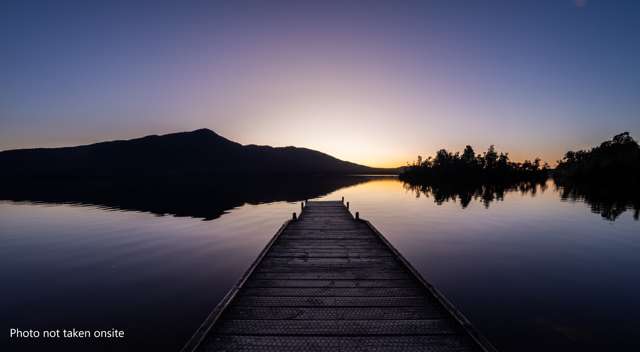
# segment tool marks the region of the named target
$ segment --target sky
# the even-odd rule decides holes
[[[207,128],[239,143],[312,148],[346,160],[374,166],[398,166],[435,153],[438,149],[461,150],[470,143],[479,153],[492,144],[518,161],[539,157],[552,163],[569,150],[589,147],[626,130],[640,140],[640,0],[554,0],[333,1],[2,1],[0,5],[0,149],[66,146]]]

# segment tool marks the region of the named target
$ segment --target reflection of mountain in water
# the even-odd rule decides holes
[[[439,205],[449,201],[460,202],[462,208],[466,208],[472,200],[477,200],[483,203],[484,206],[488,208],[491,202],[503,200],[505,193],[512,192],[519,192],[523,194],[530,194],[534,197],[538,190],[545,192],[547,185],[543,180],[536,182],[498,183],[485,184],[475,183],[441,183],[418,184],[404,183],[405,189],[415,192],[416,197],[425,196],[433,199]]]
[[[230,209],[247,204],[255,204],[279,201],[299,201],[318,197],[342,188],[369,181],[372,177],[355,176],[307,177],[292,177],[258,179],[252,178],[218,179],[186,183],[128,183],[120,184],[93,182],[78,183],[66,182],[43,182],[32,183],[27,187],[0,187],[0,199],[16,201],[81,204],[103,206],[116,209],[142,211],[162,215],[167,214],[202,218],[209,220],[217,218]]]
[[[582,201],[590,205],[592,212],[599,214],[604,218],[608,220],[614,221],[627,210],[634,210],[633,216],[635,220],[640,220],[640,187],[624,187],[620,185],[613,184],[572,182],[556,180],[556,187],[560,193],[561,200]]]
[[[147,211],[159,214],[167,214],[215,219],[229,209],[245,204],[279,201],[294,201],[317,197],[347,186],[365,182],[366,178],[344,176],[354,174],[396,173],[397,169],[376,169],[341,160],[320,152],[304,148],[243,145],[229,140],[209,130],[201,129],[196,131],[144,137],[130,140],[105,142],[75,147],[25,149],[0,152],[0,199],[101,205],[121,209]]]

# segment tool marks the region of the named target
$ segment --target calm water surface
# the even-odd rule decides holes
[[[212,220],[120,210],[96,206],[1,201],[0,206],[0,322],[3,333],[1,350],[40,350],[45,347],[59,350],[123,350],[152,347],[159,351],[177,351],[258,254],[283,221],[300,208],[298,202],[277,202],[237,207]],[[343,196],[362,217],[372,221],[424,276],[441,291],[502,351],[583,349],[596,350],[619,348],[640,350],[640,234],[640,222],[633,219],[633,211],[623,212],[614,222],[592,212],[589,204],[562,200],[553,185],[532,193],[507,192],[503,199],[486,204],[476,198],[464,208],[457,199],[436,203],[431,195],[410,190],[394,178],[382,178],[337,189],[319,199],[338,199]],[[119,341],[97,340],[78,342],[8,340],[9,328],[34,329],[124,329],[127,337]]]

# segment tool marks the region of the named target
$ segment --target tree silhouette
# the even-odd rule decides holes
[[[496,164],[497,158],[498,160],[498,155],[495,149],[494,145],[490,145],[490,146],[484,156],[485,166],[485,168],[490,169],[494,168]]]
[[[464,150],[461,158],[465,163],[466,164],[470,166],[475,166],[477,160],[476,159],[475,153],[472,147],[473,146],[467,145]]]

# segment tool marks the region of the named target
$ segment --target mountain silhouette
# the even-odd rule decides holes
[[[320,152],[304,148],[243,145],[229,140],[208,129],[201,129],[190,132],[185,132],[162,135],[152,135],[136,139],[111,141],[72,147],[23,149],[0,152],[0,167],[3,171],[1,178],[23,182],[34,179],[45,180],[105,180],[109,182],[118,182],[138,180],[148,182],[167,181],[176,182],[216,178],[295,175],[305,174],[326,175],[396,173],[398,169],[387,169],[373,168],[341,160]]]

